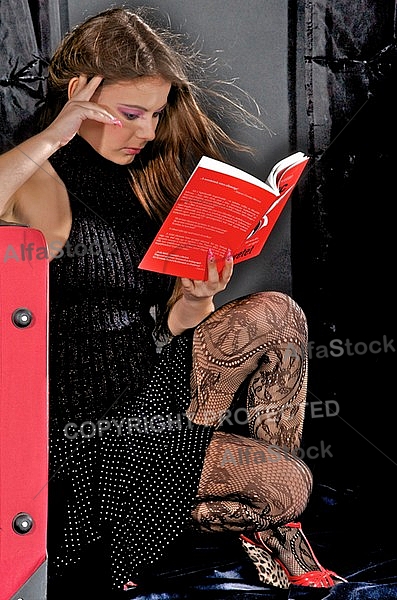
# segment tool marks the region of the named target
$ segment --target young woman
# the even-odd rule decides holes
[[[320,566],[296,520],[307,505],[312,486],[311,472],[294,451],[300,446],[305,407],[307,377],[306,318],[293,299],[279,292],[256,293],[233,301],[214,311],[214,296],[228,285],[233,271],[233,256],[228,252],[221,273],[209,248],[207,281],[180,280],[138,269],[140,260],[201,155],[224,159],[228,149],[245,150],[207,115],[210,91],[202,90],[188,77],[191,65],[185,48],[180,50],[178,37],[148,24],[137,14],[123,8],[112,8],[90,18],[70,32],[61,43],[49,65],[48,91],[43,124],[38,134],[0,157],[0,206],[2,219],[27,224],[42,231],[47,241],[50,263],[50,454],[48,543],[50,600],[70,585],[77,567],[83,577],[72,588],[89,589],[101,563],[100,589],[126,594],[133,591],[188,527],[209,531],[234,531],[258,567],[261,581],[281,587],[297,584],[329,587],[342,578]],[[245,437],[221,429],[242,393],[246,400],[247,428]],[[247,458],[243,465],[236,457],[241,450]]]

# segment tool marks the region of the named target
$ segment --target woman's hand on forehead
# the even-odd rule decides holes
[[[95,76],[88,81],[87,75],[81,75],[71,79],[69,86],[69,92],[70,98],[54,121],[47,129],[48,132],[52,132],[56,137],[55,143],[60,146],[67,144],[78,132],[83,121],[87,120],[91,120],[108,125],[114,125],[122,127],[121,121],[115,117],[104,107],[95,103],[92,98],[103,79],[101,76]]]

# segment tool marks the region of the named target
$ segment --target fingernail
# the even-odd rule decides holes
[[[210,247],[208,250],[208,261],[209,259],[212,263],[215,259],[215,255],[212,249]]]
[[[112,121],[115,126],[121,127],[123,126],[121,121],[119,119],[112,117],[111,118]]]
[[[225,257],[227,261],[231,261],[233,259],[233,255],[231,249],[229,248],[226,253],[226,257]]]

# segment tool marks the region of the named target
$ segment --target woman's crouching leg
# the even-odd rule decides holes
[[[292,453],[261,440],[257,440],[223,432],[215,432],[207,451],[194,507],[192,513],[194,527],[204,531],[233,531],[239,533],[263,530],[296,519],[306,507],[312,488],[312,475],[306,464]]]

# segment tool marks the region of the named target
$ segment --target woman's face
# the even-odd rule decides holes
[[[157,125],[162,112],[167,104],[167,100],[171,84],[160,77],[154,78],[142,78],[130,81],[100,86],[90,100],[104,107],[115,117],[121,121],[122,127],[103,124],[92,120],[86,119],[81,125],[79,133],[97,152],[105,158],[120,165],[125,165],[131,163],[139,152],[143,149],[147,142],[154,140]]]

